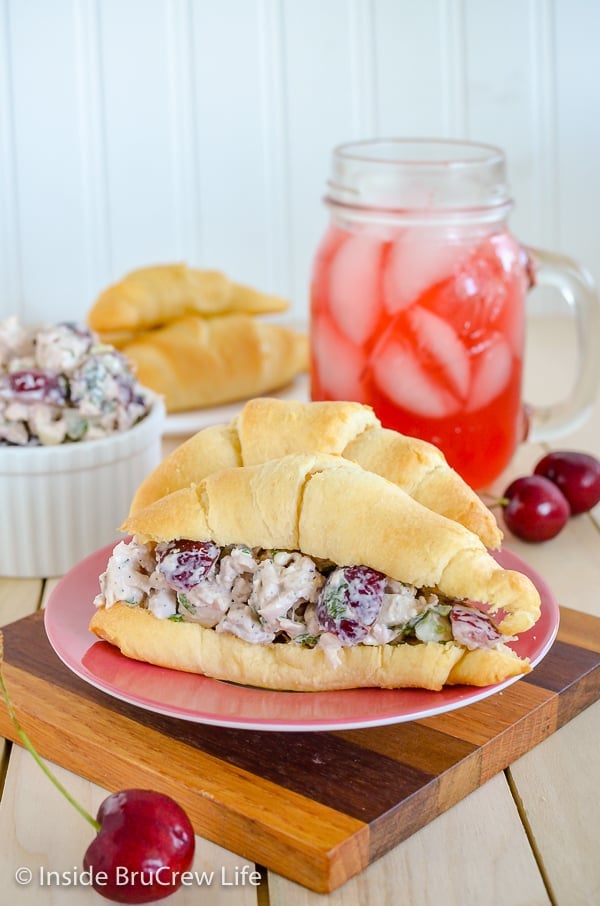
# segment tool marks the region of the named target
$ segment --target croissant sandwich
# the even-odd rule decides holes
[[[447,463],[441,451],[429,443],[383,428],[370,407],[354,402],[320,402],[306,403],[265,398],[250,400],[231,424],[212,426],[199,432],[174,450],[140,485],[131,504],[130,515],[160,498],[193,482],[198,482],[211,473],[228,467],[254,465],[292,453],[311,452],[338,454],[392,481],[423,505],[462,524],[478,535],[487,547],[494,549],[500,547],[502,534],[493,514],[477,495]]]
[[[316,691],[362,687],[417,687],[439,691],[446,683],[483,686],[528,672],[531,666],[507,645],[514,634],[530,630],[540,615],[540,599],[534,584],[523,574],[501,568],[475,533],[423,506],[393,483],[337,455],[301,453],[284,456],[259,465],[229,468],[209,475],[198,484],[179,489],[129,517],[122,528],[133,536],[117,545],[102,577],[90,629],[129,657],[163,666],[248,685],[279,690]]]

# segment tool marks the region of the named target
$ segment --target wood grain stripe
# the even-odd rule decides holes
[[[558,693],[563,693],[574,683],[579,682],[582,676],[595,671],[600,664],[600,656],[597,652],[561,641],[557,640],[549,654],[535,669],[531,674],[523,679],[526,684],[540,687]]]
[[[559,639],[555,643],[551,652],[525,681],[528,686],[541,684],[546,688],[552,688],[557,695],[557,709],[556,728],[561,727],[600,697],[600,654],[596,651],[563,642]]]
[[[412,765],[436,777],[428,790],[429,798],[436,803],[437,815],[441,813],[464,797],[465,790],[474,791],[481,783],[481,751],[475,744],[440,731],[431,726],[413,721],[389,726],[347,731],[336,734],[349,741],[407,765]],[[371,845],[375,846],[377,842],[372,835]]]
[[[294,733],[240,730],[193,723],[149,712],[111,697],[80,680],[59,661],[47,642],[40,613],[28,621],[21,621],[4,630],[8,662],[52,685],[72,692],[78,699],[128,719],[162,735],[271,782],[359,820],[370,822],[431,781],[433,774],[409,763],[405,764],[328,733]],[[380,784],[382,774],[387,778],[385,784]]]
[[[189,813],[197,833],[320,893],[333,890],[517,759],[600,696],[600,620],[567,611],[561,629],[564,635],[532,674],[482,702],[426,720],[368,729],[314,733],[252,731],[198,724],[153,713],[119,701],[79,679],[61,663],[47,641],[41,612],[5,627],[5,673],[22,722],[43,755],[109,789],[142,784],[175,795]],[[14,739],[13,728],[4,709],[0,707],[0,731]]]
[[[501,734],[508,731],[515,723],[521,720],[532,711],[552,700],[554,696],[552,692],[536,686],[523,688],[522,681],[511,686],[494,696],[461,709],[429,718],[419,723],[460,739],[465,740],[476,746],[485,746]]]
[[[566,608],[561,608],[560,615],[560,624],[558,634],[558,640],[575,646],[600,653],[600,618]]]
[[[5,675],[19,718],[40,754],[110,790],[131,786],[144,786],[175,796],[188,813],[196,832],[260,864],[271,864],[277,870],[311,886],[315,869],[319,877],[329,879],[339,871],[338,862],[353,874],[368,863],[368,825],[275,784],[256,774],[251,774],[115,712],[97,706],[90,710],[89,702],[63,689],[50,689],[37,678],[6,664]],[[15,740],[14,730],[3,707],[0,711],[0,732]]]

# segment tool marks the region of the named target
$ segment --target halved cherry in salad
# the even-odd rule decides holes
[[[317,607],[317,618],[321,629],[334,634],[343,642],[355,642],[364,638],[380,612],[387,579],[383,574],[364,566],[351,566],[336,569],[329,575],[320,595]]]

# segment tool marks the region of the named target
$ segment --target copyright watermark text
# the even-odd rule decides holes
[[[239,866],[221,866],[220,870],[193,870],[178,872],[164,866],[153,872],[136,871],[124,866],[117,866],[114,873],[110,876],[105,872],[75,867],[59,871],[54,871],[41,866],[34,871],[29,866],[20,866],[15,871],[14,878],[19,887],[35,884],[40,887],[90,887],[94,885],[97,890],[110,883],[124,888],[134,885],[141,886],[158,886],[171,887],[178,883],[184,887],[210,887],[214,886],[231,887],[258,886],[261,880],[261,874],[248,864]]]

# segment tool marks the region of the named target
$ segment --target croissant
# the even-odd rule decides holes
[[[505,644],[512,633],[528,630],[540,616],[540,595],[526,575],[500,567],[478,538],[461,525],[422,506],[393,483],[335,454],[293,454],[258,465],[225,469],[161,499],[128,518],[121,528],[135,537],[128,543],[137,551],[135,563],[126,542],[108,566],[90,629],[130,657],[176,669],[266,688],[313,691],[371,686],[440,689],[444,684],[463,683],[485,685],[528,672],[529,664]],[[270,605],[280,600],[271,586],[263,588],[262,605],[257,597],[251,606],[238,601],[241,585],[236,586],[233,622],[214,625],[203,619],[203,604],[193,608],[212,567],[190,580],[190,574],[207,555],[206,543],[225,554],[238,544],[237,556],[250,557],[260,551],[277,561],[277,554],[314,558],[317,569],[341,571],[347,583],[338,586],[329,615],[342,626],[344,619],[343,593],[349,582],[386,581],[394,594],[401,582],[404,594],[441,595],[449,610],[466,606],[472,620],[486,621],[496,614],[495,641],[468,644],[455,633],[444,641],[397,638],[394,644],[348,637],[332,651],[320,640],[308,648],[297,635],[282,640],[280,631],[273,639],[249,638],[238,632],[241,610],[259,634]],[[140,592],[139,571],[157,569],[170,577],[185,578],[192,589],[184,595],[169,592],[179,609],[170,620],[165,609],[169,593],[164,591],[154,611]],[[290,614],[280,627],[292,626],[295,608],[313,599],[304,585],[296,602],[289,598]],[[330,644],[338,630],[325,629]],[[367,580],[356,578],[356,569],[366,571]],[[111,599],[113,579],[117,589],[117,600]],[[132,588],[123,587],[126,575],[131,578]],[[291,595],[289,585],[278,593]],[[209,610],[215,602],[209,594]]]
[[[88,314],[88,324],[106,342],[121,344],[131,339],[137,333],[163,325],[189,314],[208,316],[237,312],[256,314],[283,312],[288,309],[288,301],[233,282],[220,272],[194,269],[184,264],[166,264],[134,270],[117,283],[107,288],[98,298]]]
[[[167,412],[176,412],[219,405],[282,388],[308,366],[308,340],[305,335],[285,326],[266,322],[244,314],[231,314],[206,318],[190,314],[167,325],[142,334],[122,345],[122,352],[133,364],[140,382],[164,397]]]
[[[338,454],[391,481],[424,506],[460,523],[479,536],[488,548],[500,547],[502,533],[492,513],[477,495],[447,463],[441,451],[429,443],[383,428],[370,407],[354,402],[316,402],[308,403],[265,398],[249,400],[231,424],[212,426],[199,432],[181,445],[156,468],[140,485],[131,503],[130,514],[135,513],[161,497],[226,467],[257,464],[295,452]]]

